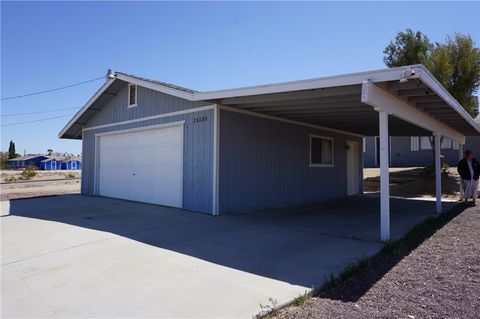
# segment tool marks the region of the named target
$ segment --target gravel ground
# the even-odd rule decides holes
[[[465,206],[459,205],[456,210],[447,214],[445,225],[435,232],[435,227],[428,229],[429,234],[423,234],[414,247],[399,258],[384,256],[376,260],[374,256],[372,269],[360,273],[328,292],[320,292],[320,297],[314,297],[302,306],[286,308],[277,313],[273,318],[402,318],[410,319],[419,318],[446,318],[479,319],[480,312],[480,210],[478,206],[465,209]]]
[[[80,179],[71,179],[67,180],[63,179],[64,180],[52,181],[44,181],[22,182],[13,183],[0,185],[0,201],[4,201],[14,199],[28,198],[41,196],[62,195],[60,194],[76,193],[80,193]]]

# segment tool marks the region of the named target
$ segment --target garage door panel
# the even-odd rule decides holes
[[[99,146],[99,195],[172,206],[182,207],[183,177],[183,126],[166,128],[101,136]]]
[[[179,149],[179,143],[175,144],[167,144],[164,146],[156,146],[150,149],[146,148],[132,148],[110,149],[112,148],[101,149],[101,154],[103,155],[100,159],[100,164],[103,165],[117,164],[124,165],[129,165],[133,163],[137,164],[148,163],[177,163],[182,157],[181,149]]]

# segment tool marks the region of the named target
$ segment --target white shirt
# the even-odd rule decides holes
[[[467,160],[467,165],[469,169],[471,178],[473,181],[474,171],[472,166],[472,162],[471,160]]]

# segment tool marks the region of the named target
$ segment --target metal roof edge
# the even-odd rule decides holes
[[[418,65],[414,68],[420,68],[422,72],[418,72],[420,80],[425,84],[433,91],[438,95],[453,109],[465,120],[474,128],[480,133],[480,124],[475,121],[470,115],[461,105],[446,89],[423,65]]]

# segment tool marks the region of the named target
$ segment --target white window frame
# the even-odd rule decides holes
[[[135,84],[129,83],[128,86],[127,98],[127,102],[128,108],[137,107],[138,105],[138,86]],[[135,87],[135,102],[134,104],[130,104],[130,97],[131,87]]]
[[[309,167],[334,167],[334,149],[335,151],[334,143],[334,139],[331,137],[309,134]],[[332,149],[331,153],[332,155],[332,163],[330,164],[326,164],[312,163],[312,139],[315,139],[313,138],[330,140],[331,141]]]

